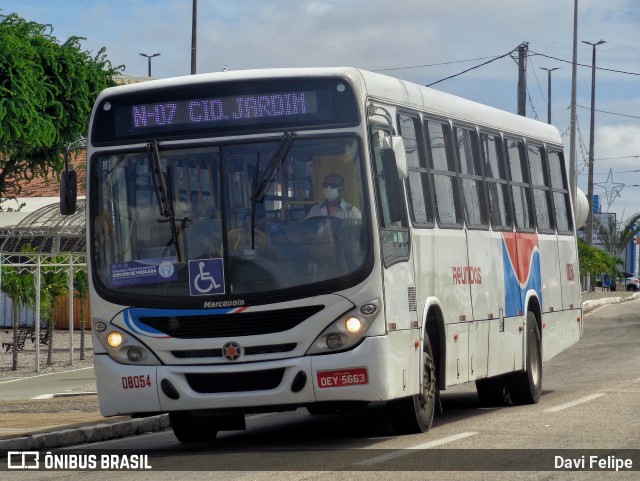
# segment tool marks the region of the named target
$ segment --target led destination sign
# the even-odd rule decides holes
[[[119,144],[137,141],[147,142],[153,139],[204,137],[246,133],[355,125],[359,124],[359,111],[353,90],[348,82],[341,78],[314,78],[257,79],[227,82],[213,82],[191,85],[183,84],[157,88],[150,81],[148,88],[143,87],[133,92],[117,91],[101,100],[96,109],[91,131],[92,142],[96,145]]]
[[[175,126],[205,123],[212,123],[258,119],[276,119],[314,114],[318,112],[316,93],[312,91],[299,91],[260,95],[244,95],[197,99],[136,105],[131,106],[130,115],[130,122],[133,129],[143,129],[164,126]]]

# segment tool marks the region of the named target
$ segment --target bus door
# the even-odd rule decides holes
[[[389,131],[379,126],[371,124],[370,129],[371,143],[375,176],[375,187],[378,207],[380,240],[382,263],[382,272],[386,325],[392,343],[395,360],[402,368],[402,372],[398,372],[397,381],[391,389],[400,394],[406,390],[409,395],[414,393],[407,390],[411,387],[420,385],[420,351],[415,348],[413,341],[421,339],[416,304],[414,274],[410,261],[410,241],[408,225],[404,205],[404,192],[395,162],[391,162],[384,152],[385,139],[390,137]]]

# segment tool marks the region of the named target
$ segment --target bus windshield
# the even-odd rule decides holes
[[[273,140],[182,148],[168,147],[152,142],[146,150],[96,154],[91,160],[92,203],[90,207],[94,277],[97,289],[109,298],[109,292],[136,305],[161,299],[176,303],[176,297],[202,300],[202,296],[215,299],[227,296],[247,296],[326,283],[335,289],[361,269],[371,250],[362,177],[363,168],[358,139],[352,136],[306,137],[285,136]]]

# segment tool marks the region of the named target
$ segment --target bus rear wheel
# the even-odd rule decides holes
[[[509,380],[509,390],[512,402],[517,405],[528,404],[534,404],[538,402],[541,395],[542,377],[543,368],[542,363],[541,337],[535,314],[529,310],[526,320],[526,370],[512,374]]]
[[[424,345],[422,354],[423,364],[423,369],[422,392],[416,395],[389,401],[388,406],[391,422],[395,432],[399,434],[407,434],[422,433],[429,430],[433,420],[436,402],[436,394],[437,388],[435,366],[431,349],[430,344],[427,339]]]

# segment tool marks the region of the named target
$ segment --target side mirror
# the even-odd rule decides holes
[[[60,211],[61,215],[71,215],[76,212],[77,202],[77,175],[75,170],[66,170],[62,172],[60,187]]]
[[[388,149],[394,153],[396,167],[398,172],[398,176],[401,181],[408,177],[408,171],[405,147],[404,142],[401,136],[393,136],[391,137],[385,138],[383,151]]]

